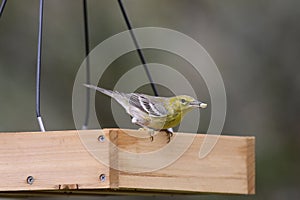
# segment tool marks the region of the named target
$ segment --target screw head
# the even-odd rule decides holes
[[[106,180],[106,175],[105,174],[101,174],[99,177],[100,181],[103,182]]]
[[[105,141],[105,136],[104,135],[100,135],[98,138],[98,141],[103,142]]]
[[[34,177],[32,176],[28,176],[27,179],[27,183],[31,185],[32,185],[34,181]]]

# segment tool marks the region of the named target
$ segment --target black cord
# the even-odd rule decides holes
[[[88,20],[87,1],[88,0],[83,0],[83,10],[84,24],[84,28],[85,46],[86,66],[86,84],[90,84],[90,64],[88,55],[90,50],[89,45],[89,35]],[[82,129],[86,129],[88,125],[90,108],[90,89],[88,88],[86,88],[86,113],[84,123]]]
[[[144,54],[143,54],[141,49],[140,48],[134,33],[132,29],[132,27],[129,19],[126,13],[126,11],[122,2],[122,0],[118,0],[119,5],[124,18],[128,29],[129,31],[135,46],[140,59],[144,67],[144,69],[149,80],[153,91],[155,96],[158,96],[158,94],[156,86],[154,83],[147,65],[145,59]]]
[[[43,16],[43,0],[40,0],[39,16],[39,20],[38,37],[38,45],[37,60],[37,64],[36,89],[36,113],[37,117],[41,116],[40,111],[40,88],[41,70],[41,55],[42,47],[41,49],[42,43],[42,34]]]
[[[2,2],[0,8],[0,17],[1,17],[5,7],[7,0],[2,0]]]
[[[39,16],[39,20],[38,37],[38,46],[37,59],[36,86],[36,115],[38,119],[39,124],[41,131],[45,131],[41,116],[40,109],[40,90],[41,72],[41,62],[42,44],[42,37],[43,19],[43,7],[44,1],[42,0],[40,0]]]

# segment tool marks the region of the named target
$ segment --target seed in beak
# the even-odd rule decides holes
[[[189,103],[191,104],[189,105],[202,108],[206,108],[207,106],[207,104],[205,103],[201,103],[203,102],[197,101],[196,100]]]
[[[200,107],[204,109],[205,108],[207,107],[207,104],[203,103],[200,103]]]

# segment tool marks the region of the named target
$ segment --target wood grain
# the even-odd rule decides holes
[[[119,153],[119,168],[123,170],[119,172],[119,188],[125,188],[156,189],[192,192],[225,193],[248,194],[254,194],[255,192],[254,145],[254,137],[219,136],[217,143],[208,156],[202,159],[198,157],[200,148],[206,135],[200,134],[196,135],[192,134],[178,133],[174,135],[170,143],[175,142],[173,145],[167,143],[167,137],[162,133],[155,136],[153,143],[148,139],[143,137],[139,138],[139,132],[127,130],[123,131],[118,129],[109,131],[118,133],[118,145],[121,152],[126,151],[136,153],[131,159],[127,154]],[[158,167],[152,163],[162,163],[162,160],[172,157],[177,157],[173,154],[181,154],[178,151],[179,146],[186,145],[186,139],[193,137],[192,142],[186,151],[173,162],[166,166],[161,168],[155,169],[150,167]],[[140,153],[150,152],[154,153],[164,148],[166,149],[167,153],[161,152],[152,157],[138,159],[142,156]],[[217,137],[214,134],[207,137]],[[142,169],[147,172],[141,172]]]
[[[0,133],[0,181],[0,191],[36,190],[52,190],[78,187],[83,189],[94,188],[109,188],[109,181],[103,182],[99,182],[99,174],[105,174],[109,175],[109,167],[98,162],[85,148],[80,139],[77,131],[52,131],[44,133],[38,132],[14,133]],[[98,151],[108,155],[108,142],[99,146]],[[99,131],[88,131],[87,134],[90,137],[94,137],[96,142]],[[33,184],[28,184],[26,180],[28,176],[32,176],[34,180]]]
[[[51,193],[68,190],[78,194],[104,194],[129,193],[134,194],[153,193],[222,193],[255,194],[255,137],[220,136],[212,151],[205,158],[199,159],[199,151],[206,135],[198,134],[175,133],[169,144],[165,133],[157,133],[154,137],[154,141],[151,141],[146,131],[111,129],[104,130],[66,131],[52,131],[44,133],[36,132],[0,133],[0,187],[0,191],[4,192],[15,191],[29,191],[41,194],[46,190]],[[33,184],[28,184],[26,180],[29,175],[35,178]],[[105,179],[101,181],[98,176],[105,174]],[[98,139],[102,134],[103,140]],[[207,137],[218,137],[211,135]]]

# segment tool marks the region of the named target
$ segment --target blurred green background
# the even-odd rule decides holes
[[[213,195],[158,197],[142,197],[146,199],[270,199],[300,199],[300,133],[299,113],[300,71],[298,62],[300,50],[300,1],[294,0],[247,0],[228,0],[224,1],[198,0],[123,0],[134,27],[163,27],[173,29],[188,35],[198,41],[209,53],[216,63],[222,75],[226,89],[228,108],[223,134],[256,136],[256,195],[249,196],[239,195]],[[0,132],[23,131],[34,131],[39,130],[35,115],[35,79],[37,44],[38,14],[39,0],[9,0],[0,21]],[[82,0],[49,0],[44,3],[44,37],[42,57],[41,108],[46,129],[53,130],[74,129],[72,114],[72,88],[77,71],[84,58]],[[91,49],[109,37],[127,29],[121,14],[116,0],[88,0],[88,5]],[[122,71],[140,63],[135,53],[127,58],[119,58],[108,71],[106,78],[101,85],[110,88]],[[144,52],[148,61],[165,62],[170,65],[177,63],[169,55],[149,50]],[[104,106],[97,105],[97,110],[105,115],[110,113],[108,98],[103,101]],[[114,121],[109,117],[101,120],[105,127],[115,127]],[[203,99],[208,100],[207,91],[203,89]],[[87,197],[76,197],[68,196],[67,199],[81,199]],[[122,197],[112,196],[104,199],[119,199]],[[145,87],[140,90],[151,93],[149,88]],[[138,197],[131,196],[123,199],[138,199]],[[204,119],[209,119],[209,112],[204,115]],[[168,91],[161,89],[161,94],[167,94]],[[198,131],[205,131],[205,125]],[[89,197],[94,200],[100,197]]]

